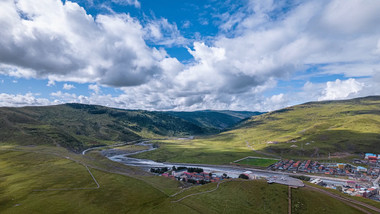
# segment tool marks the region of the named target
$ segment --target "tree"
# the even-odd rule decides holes
[[[245,179],[249,179],[249,177],[248,176],[244,174],[240,174],[239,177],[240,178]]]

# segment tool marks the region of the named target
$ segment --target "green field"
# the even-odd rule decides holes
[[[38,148],[18,147],[21,151],[0,151],[0,213],[121,213],[287,213],[287,187],[280,185],[269,185],[264,180],[247,181],[237,180],[224,183],[220,185],[219,189],[209,193],[204,192],[215,189],[216,183],[201,186],[196,186],[186,190],[174,197],[169,196],[181,190],[179,182],[157,176],[151,176],[136,169],[121,165],[103,158],[96,152],[92,152],[88,155],[84,156],[68,153],[59,148],[45,147]],[[323,195],[315,194],[306,190],[301,189],[293,194],[295,203],[300,203],[306,207],[323,207],[326,202],[332,203],[320,213],[360,213],[350,207],[344,205],[340,202]],[[84,166],[73,160],[89,165],[92,173],[101,186],[96,190],[96,185]],[[193,193],[204,193],[199,195],[188,197],[179,202],[173,203],[175,201]],[[44,189],[60,189],[65,187],[69,190],[41,191],[33,191]],[[71,188],[92,188],[94,189],[76,190]],[[303,198],[305,194],[309,197],[308,201]],[[1,149],[13,149],[9,147],[1,147]]]
[[[236,160],[249,156],[265,156],[251,150],[246,147],[245,143],[235,142],[229,143],[231,139],[228,135],[221,134],[216,137],[207,137],[191,140],[164,140],[151,142],[157,144],[159,149],[132,156],[139,158],[150,159],[161,162],[193,163],[216,164],[228,164]]]
[[[230,128],[240,122],[240,121],[253,115],[260,114],[256,112],[211,111],[189,112],[178,112],[174,113],[153,111],[118,109],[95,105],[90,105],[71,103],[62,105],[50,106],[28,107],[13,108],[15,107],[0,107],[0,143],[12,143],[15,145],[59,145],[78,153],[89,147],[109,145],[122,142],[126,142],[143,139],[159,139],[169,137],[176,137],[194,135],[203,135],[219,133],[224,128]]]
[[[240,127],[228,133],[234,136],[234,141],[242,140],[247,141],[256,149],[278,154],[287,157],[320,158],[328,156],[329,153],[342,152],[353,155],[357,155],[369,151],[380,154],[380,97],[369,97],[350,100],[308,103],[279,110],[255,117],[242,123]],[[269,141],[278,142],[277,144],[268,144]]]
[[[368,152],[380,153],[380,97],[369,97],[350,100],[309,103],[291,107],[257,116],[245,121],[235,129],[217,135],[197,138],[193,140],[161,141],[158,150],[138,155],[137,157],[150,158],[159,161],[167,161],[180,162],[226,164],[238,159],[249,156],[258,156],[297,159],[327,159],[330,153],[336,159],[350,160],[354,158],[361,158],[363,153]],[[269,144],[270,140],[277,143]],[[253,148],[259,152],[252,151]]]
[[[248,159],[244,159],[236,163],[240,164],[263,167],[267,167],[277,162],[278,162],[278,160],[272,159],[255,158],[246,158]]]

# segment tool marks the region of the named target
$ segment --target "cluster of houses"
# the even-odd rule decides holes
[[[380,167],[368,167],[368,168],[360,166],[355,166],[350,164],[342,163],[323,163],[316,161],[309,160],[301,161],[288,160],[284,159],[286,160],[281,160],[274,164],[268,167],[268,169],[294,172],[298,172],[322,174],[331,175],[348,176],[356,178],[364,178],[369,177],[371,178],[379,176],[380,172]]]
[[[214,182],[218,182],[224,179],[227,179],[227,176],[218,176],[214,174],[205,172],[188,172],[184,170],[179,170],[181,171],[171,171],[171,173],[163,173],[162,176],[171,178],[179,180],[190,183],[197,184],[204,184]]]
[[[170,169],[166,167],[162,168],[152,168],[151,171],[152,172],[159,174],[164,177],[168,177],[169,178],[178,180],[189,183],[196,184],[205,184],[213,182],[218,182],[229,178],[227,174],[218,175],[210,172],[204,172],[202,168],[193,168],[181,167],[177,168],[173,166],[174,167]],[[166,171],[164,170],[167,169]]]
[[[346,181],[346,184],[342,186],[330,185],[328,185],[318,178],[312,180],[309,182],[315,184],[329,188],[339,190],[344,193],[348,194],[352,196],[356,196],[368,198],[380,201],[380,191],[379,187],[373,186],[368,186],[364,185],[361,183],[351,180]]]
[[[379,194],[379,189],[376,187],[370,187],[368,188],[364,187],[360,187],[360,185],[359,185],[355,187],[345,186],[342,188],[342,192],[343,192],[352,196],[358,196],[368,198],[376,197],[377,199]]]
[[[194,184],[201,184],[201,185],[214,182],[218,182],[231,178],[225,173],[218,173],[206,172],[201,168],[181,167],[177,167],[173,166],[172,168],[165,167],[151,168],[150,171],[151,172],[159,175],[165,177],[181,181]],[[257,176],[257,175],[250,171],[245,171],[238,176],[238,178],[247,179],[252,180],[262,178]]]
[[[367,153],[366,152],[364,159],[368,162],[366,163],[372,164],[376,164],[380,163],[380,156],[379,154]]]
[[[370,153],[366,153],[363,159],[359,160],[354,160],[354,164],[359,164],[362,166],[356,166],[351,164],[341,163],[325,163],[309,160],[300,161],[288,160],[281,160],[274,164],[268,167],[268,169],[273,170],[287,171],[296,173],[298,172],[331,175],[346,176],[352,180],[347,181],[346,185],[336,186],[332,184],[329,186],[320,179],[311,180],[311,183],[317,184],[328,188],[337,189],[349,195],[369,198],[380,201],[380,190],[378,185],[380,173],[380,155]]]

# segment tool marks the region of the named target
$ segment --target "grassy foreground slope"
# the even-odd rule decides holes
[[[49,151],[49,148],[39,150],[22,147],[26,151],[0,151],[0,207],[0,213],[86,213],[232,213],[287,213],[288,204],[287,197],[287,187],[280,185],[270,185],[261,180],[251,181],[232,181],[221,184],[219,189],[212,192],[189,197],[178,202],[174,202],[188,195],[215,189],[216,183],[192,188],[173,197],[169,196],[179,190],[177,182],[157,176],[136,176],[130,177],[101,170],[101,164],[95,169],[89,168],[100,185],[100,189],[68,190],[34,191],[35,189],[86,188],[93,188],[97,186],[83,165],[69,159],[51,154],[30,152],[31,151]],[[307,209],[307,213],[360,213],[360,212],[330,197],[314,193],[309,190],[300,189],[293,192],[293,204]],[[70,157],[92,165],[97,165],[89,160],[85,160],[86,156],[81,156],[70,153]],[[55,154],[62,152],[58,149],[53,149]],[[298,209],[296,213],[304,213]],[[304,196],[308,197],[306,201]]]

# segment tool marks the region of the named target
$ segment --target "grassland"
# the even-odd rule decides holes
[[[236,160],[249,156],[264,156],[251,150],[244,144],[242,143],[229,144],[229,135],[218,135],[218,137],[204,137],[199,139],[189,140],[169,140],[153,141],[159,148],[156,150],[145,152],[132,157],[150,159],[161,162],[174,162],[214,164],[228,164]]]
[[[207,133],[207,130],[189,122],[162,112],[155,112],[132,110],[123,110],[91,105],[71,104],[64,105],[37,107],[9,108],[0,108],[0,143],[11,143],[15,145],[59,145],[78,153],[89,147],[95,146],[115,144],[117,142],[124,142],[136,140],[144,138],[162,138],[167,136],[200,135]]]
[[[201,127],[206,127],[212,130],[216,130],[216,132],[227,129],[232,128],[243,120],[252,116],[263,114],[260,112],[236,111],[216,111],[206,110],[204,111],[184,112],[172,111],[166,112],[172,115],[184,119],[197,125]]]
[[[119,142],[126,142],[141,139],[152,139],[196,135],[205,135],[213,133],[219,133],[223,127],[229,127],[235,125],[243,119],[259,113],[226,111],[216,112],[212,111],[198,112],[157,112],[138,110],[125,110],[93,105],[73,104],[68,104],[53,106],[31,107],[14,108],[6,107],[0,108],[0,143],[12,143],[15,145],[59,145],[78,153],[89,147],[109,145]],[[196,120],[191,116],[196,116]]]
[[[215,189],[216,183],[212,184],[190,188],[173,197],[171,195],[180,191],[178,182],[162,177],[150,175],[137,169],[118,164],[102,157],[96,152],[92,152],[85,156],[78,155],[55,147],[28,147],[0,146],[0,213],[121,213],[287,213],[287,187],[280,185],[269,185],[264,181],[260,180],[252,181],[245,181],[239,180],[223,183],[216,191],[189,197],[177,203],[172,202],[194,193],[203,193],[208,190]],[[294,201],[304,207],[322,207],[327,202],[331,203],[325,213],[331,212],[342,213],[358,213],[357,211],[323,195],[308,193],[310,191],[301,189],[294,193]],[[93,188],[97,186],[85,168],[82,164],[88,165],[92,173],[100,185],[100,189],[71,190],[73,188]],[[47,191],[33,191],[37,189],[57,189],[65,188],[69,190]],[[304,199],[305,194],[309,199]],[[10,151],[14,149],[20,151]]]
[[[267,167],[279,161],[274,159],[252,158],[246,158],[248,159],[244,159],[236,163],[240,164],[263,167]]]
[[[309,103],[291,107],[259,116],[246,121],[237,129],[230,132],[237,139],[242,139],[249,142],[254,148],[288,156],[313,157],[326,157],[328,153],[343,152],[351,154],[359,154],[370,151],[380,154],[380,97],[369,97],[351,100]],[[269,141],[278,142],[278,144],[268,144]]]
[[[19,151],[0,151],[0,169],[2,173],[0,175],[0,213],[7,213],[111,213],[140,213],[144,212],[148,213],[152,213],[156,206],[171,206],[166,193],[171,193],[179,190],[177,182],[159,177],[146,176],[146,181],[138,177],[134,178],[122,175],[107,172],[102,170],[90,169],[100,185],[100,189],[82,190],[70,190],[73,188],[88,188],[97,187],[84,166],[74,161],[51,154]],[[37,189],[56,189],[67,188],[68,190],[52,191],[33,191]],[[185,211],[188,209],[179,205],[173,206],[173,212],[178,208]]]
[[[315,214],[326,213],[326,214],[330,213],[347,213],[345,214],[354,213],[362,213],[357,210],[353,208],[349,207],[341,201],[334,200],[330,197],[326,197],[324,194],[317,192],[309,190],[301,189],[292,189],[292,213],[306,213]],[[339,212],[336,210],[340,210]]]
[[[138,157],[149,158],[160,161],[225,164],[247,156],[262,156],[282,158],[305,159],[328,159],[329,154],[336,160],[350,160],[354,157],[360,158],[363,153],[368,152],[380,153],[380,97],[369,97],[351,100],[308,103],[257,116],[245,121],[235,129],[214,136],[202,137],[193,140],[161,141],[159,149],[148,153],[138,155]]]

